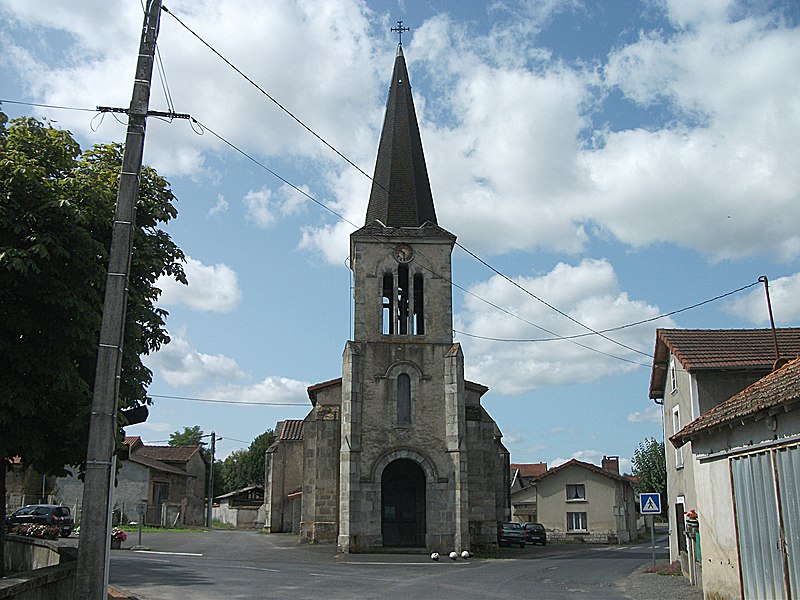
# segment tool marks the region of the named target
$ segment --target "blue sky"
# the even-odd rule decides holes
[[[661,436],[660,414],[647,396],[655,327],[744,328],[769,324],[762,286],[758,286],[690,311],[597,338],[527,342],[500,341],[575,335],[586,331],[534,297],[598,331],[653,318],[770,277],[776,324],[798,326],[800,303],[800,8],[796,1],[657,0],[429,1],[288,0],[265,3],[174,0],[164,5],[314,131],[367,172],[372,172],[397,39],[389,29],[400,19],[411,29],[403,39],[439,223],[458,236],[459,243],[533,294],[522,292],[457,247],[453,259],[455,290],[455,338],[463,344],[468,379],[490,386],[483,404],[498,422],[514,461],[556,464],[573,457],[598,463],[603,454],[620,455],[624,469],[639,440]],[[173,104],[347,220],[337,218],[207,132],[182,121],[148,120],[145,160],[171,181],[180,215],[168,230],[188,256],[189,287],[163,284],[171,343],[146,361],[156,374],[150,392],[157,397],[148,422],[128,430],[150,442],[168,439],[170,432],[196,424],[223,437],[217,448],[223,457],[282,420],[307,413],[306,386],[340,376],[343,344],[350,336],[350,273],[345,264],[351,223],[363,224],[370,182],[226,65],[168,14],[163,14],[159,42],[163,73]],[[62,3],[42,0],[0,0],[0,99],[81,108],[129,105],[142,15],[139,1]],[[82,145],[124,140],[124,123],[88,112],[32,107],[5,102],[2,109],[11,117],[34,114],[72,131]],[[151,97],[151,110],[169,108],[158,76]],[[160,397],[206,398],[223,404]]]

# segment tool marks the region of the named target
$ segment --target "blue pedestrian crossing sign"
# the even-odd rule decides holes
[[[660,493],[640,493],[640,514],[661,514],[661,500]]]

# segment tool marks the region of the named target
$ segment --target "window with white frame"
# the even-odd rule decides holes
[[[672,408],[673,430],[673,434],[678,433],[681,429],[680,409],[678,405]],[[676,468],[683,468],[683,463],[682,448],[675,448],[675,462]]]
[[[588,531],[587,516],[587,512],[567,512],[567,531]]]
[[[670,360],[669,368],[670,380],[670,392],[674,394],[677,390],[677,383],[676,366],[674,356]]]
[[[585,488],[585,484],[567,484],[566,489],[566,501],[586,501]]]

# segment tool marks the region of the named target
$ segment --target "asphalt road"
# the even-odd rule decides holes
[[[298,545],[296,536],[245,531],[214,530],[180,533],[144,533],[142,543],[151,550],[143,552],[126,549],[137,542],[135,534],[129,537],[122,550],[112,551],[110,582],[142,600],[170,600],[186,598],[200,600],[224,598],[234,600],[279,598],[288,600],[312,598],[339,599],[387,599],[544,598],[556,600],[582,597],[600,600],[625,599],[624,581],[636,569],[651,560],[650,544],[627,546],[603,546],[551,544],[545,547],[503,548],[498,559],[451,560],[445,557],[434,563],[428,556],[387,554],[338,555],[334,546]],[[663,559],[666,549],[661,541],[657,555]]]

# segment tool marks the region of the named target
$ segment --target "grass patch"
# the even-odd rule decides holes
[[[215,529],[235,529],[234,525],[227,523],[221,521],[217,519],[213,519],[212,522],[212,528]]]

